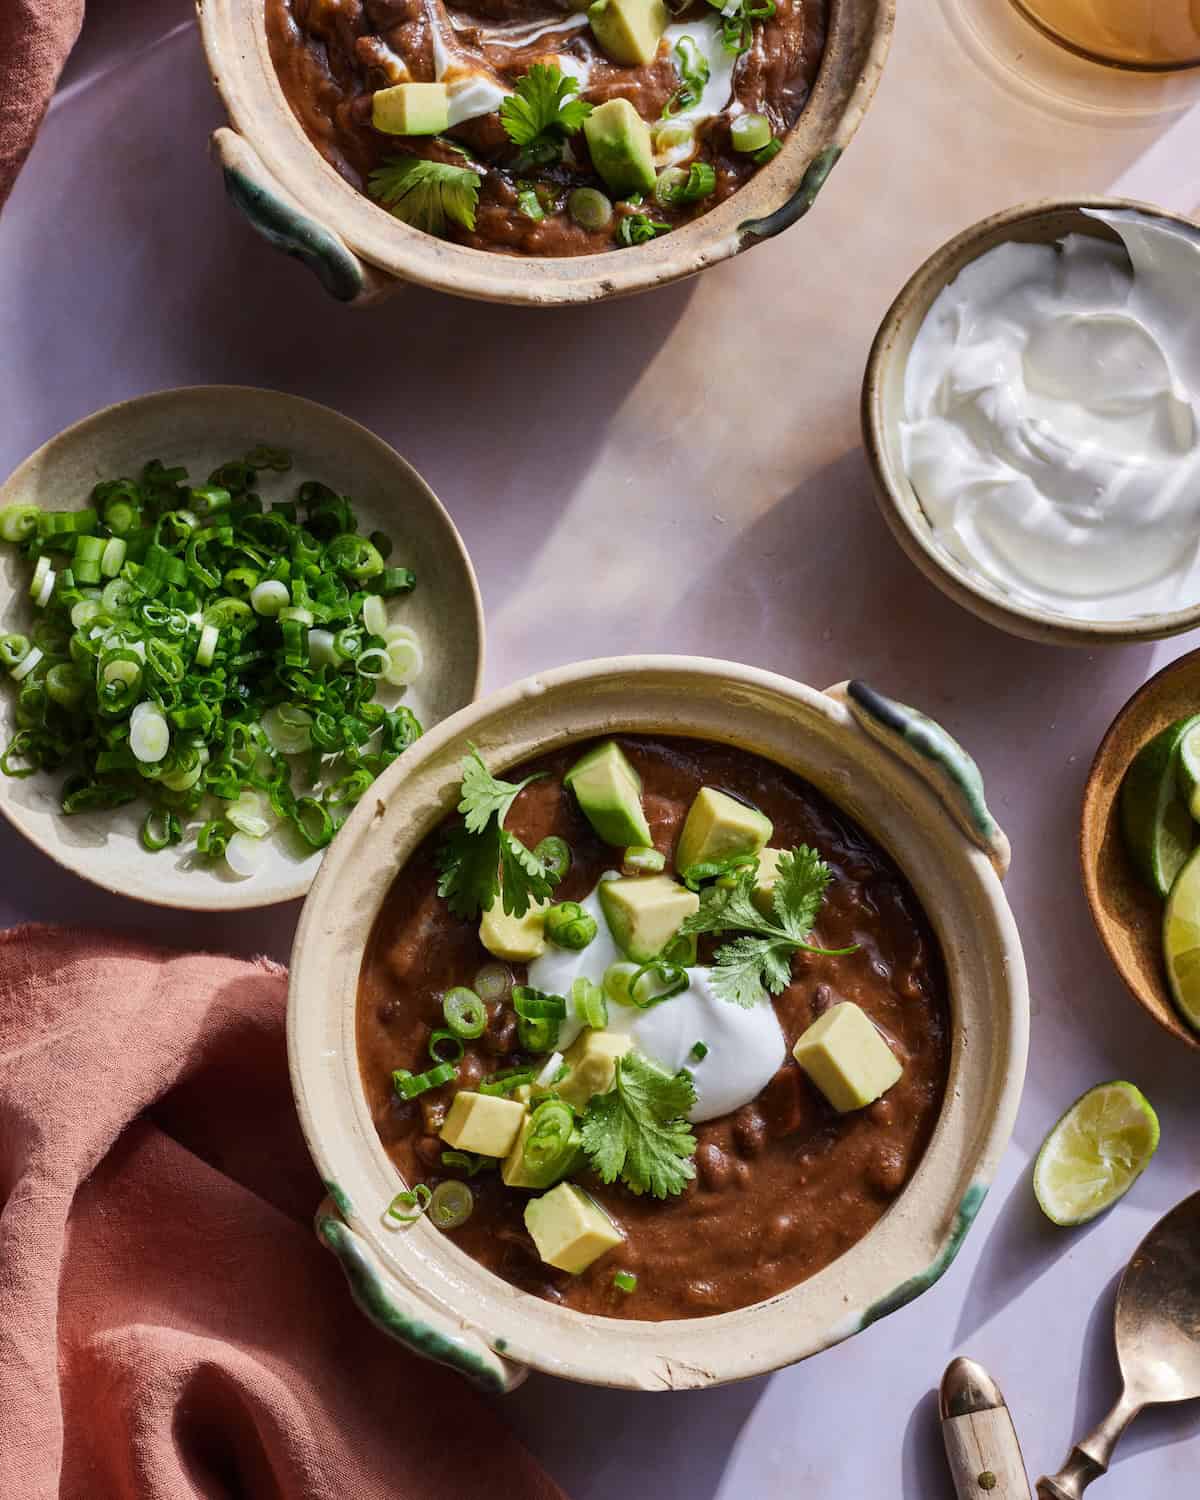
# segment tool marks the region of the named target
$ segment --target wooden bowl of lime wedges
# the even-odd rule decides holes
[[[1085,889],[1098,931],[1121,977],[1140,1004],[1165,1030],[1200,1052],[1200,650],[1171,663],[1148,682],[1123,707],[1099,747],[1086,786],[1082,808],[1081,853]]]

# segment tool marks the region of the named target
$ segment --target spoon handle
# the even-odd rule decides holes
[[[1030,1500],[1030,1488],[1011,1415],[998,1386],[986,1370],[975,1361],[957,1357],[945,1372],[940,1389],[940,1409],[947,1459],[960,1500]]]
[[[1095,1479],[1107,1472],[1116,1445],[1141,1407],[1124,1392],[1116,1406],[1091,1434],[1075,1445],[1062,1468],[1055,1476],[1044,1476],[1037,1481],[1038,1500],[1079,1500],[1087,1486]]]

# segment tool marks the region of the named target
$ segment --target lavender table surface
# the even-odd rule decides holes
[[[1032,1051],[1023,1108],[997,1183],[957,1263],[928,1296],[817,1361],[720,1391],[640,1396],[531,1379],[503,1410],[576,1500],[655,1494],[663,1500],[770,1500],[793,1495],[951,1500],[932,1392],[948,1359],[964,1351],[986,1362],[1007,1392],[1033,1476],[1052,1468],[1117,1394],[1110,1318],[1117,1274],[1149,1224],[1197,1185],[1196,1058],[1156,1030],[1124,994],[1091,928],[1075,864],[1078,806],[1087,765],[1108,722],[1133,690],[1188,642],[1087,653],[1023,644],[972,620],[925,583],[889,539],[872,501],[857,425],[857,392],[870,336],[899,285],[934,246],[972,220],[1026,198],[1114,190],[1194,212],[1200,121],[1194,85],[1163,85],[1158,107],[1095,115],[1033,95],[984,60],[953,0],[903,4],[893,57],[873,111],[809,219],[777,241],[678,287],[609,307],[536,314],[407,292],[365,316],[327,302],[307,274],[254,237],[227,204],[204,142],[220,118],[187,0],[93,0],[86,34],[0,227],[0,345],[7,374],[0,426],[0,473],[67,424],[112,401],[160,388],[213,381],[271,385],[334,405],[378,431],[421,469],[455,516],[479,570],[490,625],[488,688],[562,661],[619,652],[680,651],[754,662],[819,687],[858,674],[936,716],[975,753],[1016,853],[1008,888],[1026,946],[1033,1001]],[[1048,1126],[1084,1087],[1116,1075],[1138,1081],[1160,1111],[1164,1140],[1152,1168],[1115,1212],[1082,1231],[1055,1231],[1040,1218],[1029,1187],[1030,1162]],[[83,922],[149,933],[167,942],[288,956],[297,907],[217,918],[148,910],[98,892],[59,870],[0,825],[0,926],[24,920]],[[1193,1493],[1200,1462],[1200,1406],[1145,1414],[1096,1496],[1140,1500]]]

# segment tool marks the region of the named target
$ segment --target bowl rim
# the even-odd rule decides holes
[[[1078,845],[1082,881],[1092,921],[1113,967],[1126,989],[1146,1015],[1165,1032],[1194,1051],[1200,1051],[1200,1033],[1191,1029],[1177,1013],[1165,982],[1160,987],[1166,1002],[1165,1008],[1150,1006],[1137,975],[1125,963],[1122,953],[1110,934],[1110,924],[1104,913],[1098,877],[1099,856],[1110,821],[1116,814],[1120,789],[1119,784],[1106,818],[1100,823],[1098,803],[1102,788],[1102,775],[1110,758],[1111,746],[1120,733],[1125,722],[1157,689],[1161,682],[1187,664],[1200,665],[1199,648],[1168,663],[1136,689],[1113,718],[1098,746],[1087,775],[1081,800]],[[1128,760],[1121,775],[1132,762]]]
[[[635,656],[574,663],[519,681],[448,718],[386,773],[373,808],[358,808],[343,830],[302,911],[292,955],[287,1027],[289,1063],[298,1114],[314,1163],[346,1222],[371,1248],[386,1283],[517,1363],[584,1382],[643,1390],[718,1384],[779,1368],[839,1342],[922,1293],[947,1269],[977,1212],[1011,1134],[1023,1085],[1029,1026],[1028,988],[1017,926],[991,861],[956,825],[931,783],[865,732],[841,699],[757,668],[692,656]],[[909,1184],[867,1236],[811,1279],[751,1307],[706,1317],[652,1323],[587,1315],[555,1307],[503,1282],[423,1223],[397,1241],[359,1201],[388,1202],[398,1179],[374,1128],[359,1075],[355,1025],[361,956],[395,869],[454,806],[459,755],[474,740],[498,771],[562,744],[622,732],[680,735],[740,744],[806,775],[890,849],[918,893],[938,937],[951,981],[952,1030],[950,1074],[939,1121]],[[904,858],[858,809],[865,775],[883,817],[910,830],[912,848]],[[913,870],[935,845],[937,880],[950,862],[959,873],[935,911]],[[838,792],[794,751],[798,737],[839,749]],[[709,721],[718,712],[774,717],[776,751],[763,748],[768,732],[712,731]],[[658,692],[666,703],[670,684],[672,711],[613,707]],[[353,900],[339,893],[340,873],[353,865],[359,882]],[[978,1086],[983,1105],[965,1103],[963,1082]],[[371,858],[388,877],[372,892]],[[953,943],[944,925],[951,907],[958,925]],[[410,824],[397,835],[384,830],[398,818]],[[547,726],[524,744],[530,722]],[[728,1340],[741,1324],[753,1337]],[[370,850],[371,832],[383,833],[377,851]],[[887,1259],[894,1240],[905,1254]],[[797,737],[798,721],[813,731]]]
[[[369,265],[404,281],[470,298],[542,306],[572,304],[628,295],[690,276],[789,226],[810,205],[800,204],[811,170],[831,154],[834,160],[849,145],[873,98],[888,54],[895,23],[896,0],[830,0],[830,17],[819,71],[803,111],[776,158],[716,208],[667,235],[636,247],[568,257],[523,257],[469,247],[434,238],[401,223],[347,182],[311,143],[288,104],[269,55],[261,0],[196,0],[201,33],[212,79],[233,128],[249,143],[270,175],[320,224],[328,226]],[[827,167],[812,186],[813,197],[827,174]]]
[[[862,435],[878,505],[894,537],[923,574],[954,602],[991,624],[1020,637],[1046,643],[1091,646],[1159,640],[1200,626],[1200,603],[1184,609],[1111,621],[1079,621],[1017,600],[958,561],[936,543],[914,490],[892,455],[893,434],[885,412],[884,393],[899,342],[910,328],[916,333],[937,296],[972,262],[989,250],[1047,219],[1093,210],[1129,211],[1200,233],[1200,222],[1138,199],[1093,195],[1027,201],[971,224],[938,246],[909,277],[886,311],[871,346],[863,378],[860,408]],[[1060,229],[1054,238],[1071,231]]]
[[[462,601],[470,615],[476,647],[474,669],[471,678],[471,703],[478,699],[483,677],[486,646],[484,612],[477,576],[467,548],[447,509],[417,470],[382,438],[362,424],[334,408],[291,393],[263,387],[219,383],[168,388],[127,398],[92,412],[47,439],[16,466],[0,485],[0,507],[8,491],[51,457],[58,444],[78,441],[92,428],[127,419],[136,421],[144,411],[188,399],[230,401],[267,397],[281,406],[321,415],[321,420],[339,427],[349,441],[374,450],[404,476],[406,483],[423,495],[432,522],[441,529],[468,582],[467,598]],[[315,877],[300,875],[288,884],[272,886],[270,894],[257,894],[253,880],[227,886],[214,880],[212,896],[184,897],[150,888],[134,893],[119,880],[110,880],[92,868],[86,859],[69,859],[62,846],[42,833],[40,820],[19,817],[5,779],[0,776],[0,813],[14,830],[63,869],[110,893],[151,906],[176,910],[218,912],[260,909],[305,897]]]

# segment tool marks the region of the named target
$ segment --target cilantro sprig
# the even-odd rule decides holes
[[[454,914],[471,919],[491,906],[500,894],[505,912],[518,918],[525,915],[531,904],[548,899],[560,878],[542,859],[502,825],[519,792],[544,773],[537,773],[516,784],[491,775],[474,745],[461,763],[462,779],[458,809],[464,823],[446,833],[437,852],[438,890]]]
[[[606,1184],[621,1179],[634,1195],[649,1193],[660,1199],[681,1193],[695,1174],[693,1158],[697,1143],[686,1115],[697,1099],[691,1074],[685,1069],[673,1075],[645,1056],[632,1052],[617,1060],[614,1089],[593,1098],[582,1121],[581,1142],[593,1168]]]
[[[679,936],[736,931],[744,934],[717,949],[711,976],[712,991],[722,1000],[747,1008],[783,991],[791,981],[792,954],[800,950],[837,957],[855,951],[855,947],[833,950],[814,947],[809,940],[833,873],[813,848],[803,845],[781,855],[772,895],[773,919],[763,914],[753,900],[757,863],[734,871],[735,881],[726,894],[714,888],[703,897],[699,910],[680,925]]]
[[[578,79],[563,74],[557,66],[538,63],[517,81],[514,92],[504,99],[500,108],[501,122],[510,139],[522,149],[517,165],[550,164],[561,160],[565,139],[582,128],[594,106],[576,97],[579,86]]]
[[[474,168],[408,156],[389,159],[371,173],[368,182],[368,193],[395,216],[413,227],[443,238],[449,221],[471,230],[475,227],[480,177]]]

